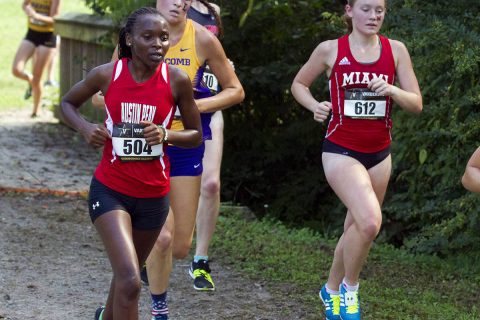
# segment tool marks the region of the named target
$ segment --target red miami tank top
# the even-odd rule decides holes
[[[332,107],[332,114],[328,126],[325,138],[341,146],[358,152],[371,153],[380,151],[388,147],[391,142],[391,134],[392,122],[391,118],[392,104],[392,98],[378,95],[366,88],[368,84],[373,78],[380,77],[390,84],[394,84],[395,70],[395,63],[391,47],[388,38],[379,35],[379,40],[381,44],[381,53],[379,59],[372,63],[361,63],[355,60],[351,52],[347,34],[338,39],[338,50],[337,57],[330,76],[329,85]]]
[[[129,196],[140,198],[163,197],[169,192],[169,173],[170,165],[165,153],[166,144],[149,147],[143,137],[143,128],[139,125],[140,121],[145,120],[170,128],[175,110],[174,99],[171,90],[167,63],[161,63],[153,77],[142,83],[137,83],[133,78],[128,68],[129,59],[123,58],[115,63],[110,84],[105,95],[105,104],[107,116],[105,124],[113,138],[106,141],[103,152],[102,158],[94,174],[99,181],[111,189]]]

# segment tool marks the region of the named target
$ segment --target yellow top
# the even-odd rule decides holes
[[[37,13],[46,16],[50,16],[50,12],[52,3],[52,0],[31,0],[31,4]],[[28,21],[28,27],[33,30],[39,32],[53,32],[54,28],[53,23],[49,24],[35,19],[29,18]]]
[[[176,66],[186,72],[192,82],[193,86],[195,86],[195,78],[198,71],[201,67],[196,51],[195,40],[195,29],[192,20],[187,19],[185,30],[179,42],[173,46],[170,47],[165,57],[165,62],[170,65]],[[171,128],[173,130],[183,130],[183,123],[179,117],[180,115],[177,109],[175,120],[174,118]]]

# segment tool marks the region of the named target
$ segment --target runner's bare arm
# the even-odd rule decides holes
[[[92,96],[92,105],[99,108],[103,109],[105,106],[104,96],[103,96],[102,92],[98,92]],[[116,46],[112,54],[111,61],[112,62],[114,62],[118,60],[118,46]]]
[[[312,53],[309,59],[297,74],[293,81],[291,88],[292,95],[293,95],[297,102],[314,114],[314,120],[321,122],[326,120],[330,112],[332,106],[329,101],[318,102],[313,96],[309,88],[315,80],[323,73],[328,73],[333,65],[337,50],[336,41],[331,40],[320,43]]]
[[[194,147],[200,145],[202,141],[202,130],[198,108],[193,97],[193,90],[191,82],[187,74],[178,68],[169,65],[171,87],[173,96],[180,112],[184,128],[184,130],[178,131],[168,130],[168,141],[174,145],[182,147]]]
[[[222,89],[220,93],[211,97],[195,100],[200,112],[212,112],[230,107],[243,101],[245,94],[242,86],[236,74],[232,65],[227,58],[222,46],[216,36],[199,24],[195,23],[197,41],[196,46],[200,59],[207,62],[212,72],[216,77]]]
[[[394,40],[390,40],[392,47],[392,51],[396,61],[396,75],[399,86],[386,84],[384,80],[378,78],[373,80],[369,85],[370,89],[385,96],[391,96],[394,101],[402,108],[407,111],[418,114],[422,111],[423,107],[422,96],[416,76],[414,72],[410,56],[406,47],[402,42]]]
[[[94,124],[89,122],[82,117],[78,110],[82,105],[86,101],[94,94],[99,91],[106,92],[109,84],[113,66],[113,63],[100,66],[93,69],[87,74],[86,78],[73,86],[65,95],[61,101],[61,112],[64,119],[70,126],[82,134],[88,143],[95,147],[99,147],[103,146],[106,139],[110,138],[110,134],[103,124]]]
[[[474,192],[480,192],[480,146],[472,155],[468,162],[466,167],[465,172],[462,178],[462,185],[468,190]]]

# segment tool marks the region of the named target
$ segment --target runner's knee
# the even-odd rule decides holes
[[[374,218],[369,218],[362,222],[359,226],[359,231],[363,237],[366,241],[374,241],[378,234],[380,230],[381,226],[381,217],[380,219]]]
[[[115,293],[119,295],[118,300],[122,306],[128,307],[134,302],[138,301],[141,289],[141,284],[139,275],[137,271],[133,270],[125,273],[120,276],[116,276],[115,283],[116,288]]]
[[[202,181],[201,189],[201,193],[203,196],[210,197],[214,196],[220,192],[220,180],[216,177],[210,177]]]
[[[16,77],[22,77],[24,73],[23,70],[20,69],[18,65],[13,65],[12,68],[12,74]]]
[[[166,228],[163,228],[155,243],[153,250],[155,250],[158,252],[164,253],[168,251],[171,247],[173,244],[173,235],[171,231]]]
[[[191,240],[189,241],[184,241],[181,243],[175,244],[173,251],[173,257],[177,259],[182,259],[186,258],[190,250],[191,246]]]

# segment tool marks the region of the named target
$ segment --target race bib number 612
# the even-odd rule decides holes
[[[349,89],[345,91],[344,110],[344,115],[352,118],[367,119],[373,119],[371,120],[382,118],[386,116],[386,97],[378,95],[378,94],[366,88],[358,88],[356,89]]]

